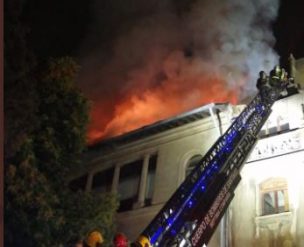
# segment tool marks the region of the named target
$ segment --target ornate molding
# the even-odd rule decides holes
[[[302,150],[304,149],[304,136],[303,131],[295,131],[291,132],[275,136],[259,140],[257,144],[251,154],[247,162],[263,159],[281,155],[297,151]]]

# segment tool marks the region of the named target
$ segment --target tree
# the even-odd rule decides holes
[[[88,121],[88,116],[89,104],[84,96],[74,85],[75,80],[79,67],[73,59],[69,57],[55,59],[51,59],[46,69],[42,71],[40,82],[37,86],[40,102],[38,110],[39,124],[35,134],[35,152],[39,158],[40,169],[57,180],[59,186],[65,183],[65,178],[73,167],[77,165],[77,161],[85,146],[86,142],[86,128]]]
[[[74,85],[75,77],[79,68],[75,61],[69,57],[65,57],[58,59],[51,59],[45,73],[42,76],[42,82],[38,86],[39,94],[41,101],[38,113],[40,121],[35,140],[35,152],[37,156],[40,169],[51,180],[59,198],[59,205],[57,205],[57,217],[63,220],[60,230],[56,231],[56,239],[61,243],[77,234],[83,236],[90,230],[97,228],[101,230],[107,240],[112,238],[114,227],[114,215],[117,207],[117,203],[113,195],[98,195],[82,192],[73,193],[62,186],[67,183],[65,179],[70,172],[81,166],[79,162],[79,158],[85,146],[86,128],[88,120],[88,103],[86,99],[78,89]]]
[[[18,149],[27,138],[27,136],[35,128],[36,118],[35,113],[37,109],[35,104],[37,95],[34,81],[30,79],[30,74],[36,64],[33,53],[26,48],[26,39],[28,32],[28,28],[25,27],[20,19],[23,7],[21,1],[17,0],[6,0],[4,3],[4,69],[5,76],[4,85],[4,104],[5,120],[4,131],[5,157],[10,158]]]
[[[115,195],[94,195],[90,193],[80,192],[75,193],[69,190],[65,179],[70,172],[81,165],[79,158],[85,147],[85,138],[88,119],[88,102],[78,89],[74,86],[75,77],[77,73],[78,67],[74,60],[68,57],[58,59],[51,59],[46,69],[41,70],[36,80],[36,85],[35,89],[38,97],[34,98],[36,107],[36,117],[37,121],[33,130],[27,132],[27,137],[7,163],[5,187],[5,193],[7,200],[5,209],[6,221],[8,225],[6,233],[6,243],[10,246],[60,246],[75,235],[83,236],[91,229],[100,229],[108,242],[112,238],[114,227],[114,216],[117,206]],[[18,127],[22,128],[21,121]]]
[[[20,150],[16,155],[14,161],[6,165],[5,174],[5,246],[50,246],[51,242],[51,229],[55,227],[54,222],[59,219],[54,218],[55,208],[58,203],[58,197],[54,192],[49,182],[43,174],[39,170],[36,165],[36,161],[32,146],[32,141],[28,139],[28,140],[24,142]]]
[[[26,48],[26,37],[28,30],[22,23],[20,19],[23,6],[21,2],[17,0],[13,0],[4,2],[5,13],[4,40],[4,70],[5,74],[4,87],[5,136],[4,140],[5,146],[5,160],[4,164],[5,174],[4,188],[5,203],[4,207],[5,233],[5,246],[34,246],[34,238],[38,243],[41,235],[46,235],[39,226],[47,224],[53,213],[53,207],[57,199],[44,175],[40,172],[37,166],[35,154],[33,151],[33,132],[37,125],[37,110],[38,94],[36,88],[36,82],[31,78],[31,74],[36,64],[33,54]],[[33,216],[36,220],[32,221]],[[34,231],[35,236],[32,236]]]
[[[45,65],[40,61],[36,62],[32,53],[26,47],[26,29],[20,20],[22,9],[21,1],[17,0],[5,1],[5,36],[4,43],[5,47],[4,68],[5,75],[4,88],[5,134],[5,160],[4,164],[5,172],[4,190],[5,202],[4,206],[5,238],[5,246],[23,247],[54,246],[61,246],[75,235],[83,236],[89,230],[96,228],[101,230],[107,240],[111,239],[114,226],[113,219],[117,206],[116,198],[112,195],[95,195],[83,192],[74,193],[68,189],[65,178],[71,171],[82,165],[78,160],[85,147],[85,139],[89,105],[86,99],[75,85],[75,79],[79,66],[72,58],[66,57],[51,60]]]

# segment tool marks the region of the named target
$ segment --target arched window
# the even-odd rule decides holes
[[[202,156],[200,155],[196,155],[194,156],[189,160],[187,164],[185,173],[185,177],[187,177],[195,167],[197,164],[202,158]]]
[[[268,215],[281,213],[289,211],[288,192],[287,181],[283,178],[272,178],[267,180],[260,184],[261,209],[262,215]]]

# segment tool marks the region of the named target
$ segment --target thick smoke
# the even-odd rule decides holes
[[[278,61],[278,57],[272,49],[274,42],[271,26],[276,17],[279,5],[278,0],[212,0],[190,1],[178,5],[171,1],[155,0],[150,2],[149,8],[140,1],[127,1],[123,4],[117,0],[117,12],[122,16],[115,23],[112,15],[108,18],[112,21],[104,22],[106,6],[99,6],[103,11],[103,23],[110,24],[113,20],[113,29],[109,34],[109,38],[98,34],[98,28],[103,29],[102,25],[96,25],[92,36],[87,44],[95,44],[86,47],[85,51],[90,51],[89,55],[84,56],[82,60],[82,73],[79,80],[81,86],[92,101],[92,121],[89,133],[90,140],[116,135],[174,115],[210,102],[222,102],[229,101],[234,103],[254,93],[256,79],[260,70],[269,71]],[[96,23],[102,23],[97,15]],[[100,47],[95,45],[101,40]],[[108,25],[104,30],[111,30]],[[99,9],[96,4],[97,14]],[[107,43],[112,45],[103,45]]]

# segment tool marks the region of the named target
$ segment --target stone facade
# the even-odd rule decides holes
[[[302,220],[304,216],[304,181],[302,175],[304,171],[304,112],[302,108],[304,101],[304,94],[301,93],[279,101],[273,106],[273,112],[261,131],[262,137],[257,143],[241,173],[242,179],[236,191],[235,196],[228,211],[229,229],[229,246],[263,246],[267,247],[304,246],[304,225]],[[266,199],[264,195],[273,196],[270,200]],[[267,210],[269,201],[273,207]]]
[[[239,114],[244,106],[232,106],[228,104],[215,105],[211,104],[198,111],[187,114],[179,118],[158,123],[149,128],[124,135],[134,137],[124,142],[119,137],[98,148],[90,151],[85,159],[87,166],[86,171],[80,171],[74,176],[84,178],[83,183],[77,183],[87,190],[118,192],[121,199],[122,205],[117,216],[118,231],[124,232],[132,241],[136,238],[184,179],[189,165],[205,154],[221,133],[228,128],[233,118]],[[273,112],[261,131],[261,137],[244,167],[241,174],[242,179],[236,191],[235,196],[223,220],[215,233],[208,246],[269,246],[273,247],[304,246],[304,215],[304,93],[297,94],[279,101],[273,106]],[[108,182],[98,182],[103,179]]]

